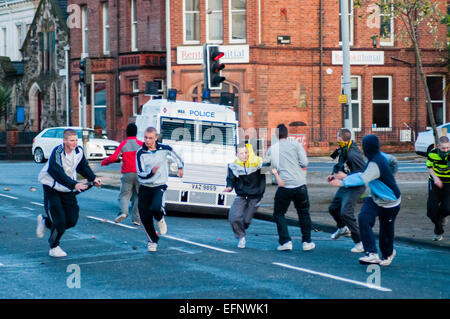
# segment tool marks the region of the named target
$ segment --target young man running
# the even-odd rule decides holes
[[[76,225],[79,215],[79,209],[76,198],[76,194],[73,190],[80,192],[87,189],[88,185],[77,182],[77,173],[88,179],[89,182],[94,182],[94,185],[100,186],[101,182],[95,175],[89,166],[84,154],[83,149],[77,145],[78,140],[78,136],[76,131],[72,129],[66,129],[63,134],[63,144],[55,147],[48,161],[39,174],[38,179],[43,185],[44,193],[44,207],[48,210],[46,218],[40,214],[37,218],[37,238],[43,238],[46,227],[51,230],[49,241],[50,247],[49,255],[52,257],[64,257],[68,255],[60,248],[59,243],[62,236],[66,230]]]
[[[157,221],[161,236],[167,234],[167,226],[164,219],[164,193],[167,188],[167,182],[169,173],[167,157],[170,155],[174,159],[178,166],[178,177],[183,178],[183,162],[170,146],[161,144],[157,141],[158,137],[158,133],[154,127],[148,127],[144,134],[144,145],[137,151],[136,160],[138,179],[140,183],[138,194],[139,201],[138,204],[140,218],[149,239],[148,246],[148,250],[152,252],[156,251],[159,238],[155,231],[153,219]]]

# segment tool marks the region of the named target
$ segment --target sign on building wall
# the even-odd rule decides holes
[[[384,65],[384,51],[350,51],[350,65]],[[332,51],[332,65],[343,65],[343,60],[342,51]]]
[[[221,59],[221,63],[249,63],[249,45],[221,45],[219,48],[222,53],[223,51],[225,55]],[[177,64],[203,64],[203,46],[177,46]]]

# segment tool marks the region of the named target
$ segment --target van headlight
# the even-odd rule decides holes
[[[172,158],[168,157],[168,161],[169,175],[171,177],[178,177],[178,166],[177,164]]]

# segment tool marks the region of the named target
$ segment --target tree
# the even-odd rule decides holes
[[[432,108],[430,94],[423,68],[422,59],[422,53],[419,44],[418,31],[423,30],[434,37],[434,45],[442,49],[443,43],[439,43],[437,33],[439,25],[444,23],[445,15],[440,11],[439,6],[445,4],[446,6],[446,1],[426,0],[377,0],[374,7],[374,1],[364,0],[354,0],[354,8],[360,8],[373,6],[371,11],[367,12],[370,14],[382,13],[386,15],[390,15],[400,24],[397,29],[397,38],[401,39],[404,44],[413,47],[416,60],[416,67],[423,85],[426,98],[428,116],[432,127],[436,146],[438,143],[438,137],[435,119]]]
[[[11,89],[1,84],[0,85],[0,121],[4,116],[5,122],[5,129],[6,131],[7,111],[7,106],[10,102],[11,96]]]

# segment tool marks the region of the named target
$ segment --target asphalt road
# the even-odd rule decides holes
[[[146,249],[147,240],[144,231],[126,220],[120,225],[106,221],[114,218],[117,211],[117,191],[94,188],[78,196],[80,218],[77,226],[67,231],[60,244],[69,255],[63,259],[54,259],[48,256],[48,231],[43,239],[37,239],[35,234],[36,216],[42,212],[42,189],[36,177],[42,165],[27,163],[12,163],[2,162],[0,168],[3,172],[0,185],[0,298],[63,298],[92,298],[211,299],[244,299],[356,298],[380,299],[391,298],[450,298],[450,251],[397,243],[397,256],[391,266],[371,269],[358,263],[359,254],[350,253],[352,242],[347,239],[332,241],[327,233],[313,232],[313,240],[317,246],[314,251],[307,252],[301,251],[300,230],[295,226],[289,228],[294,241],[294,250],[290,252],[277,252],[276,226],[271,222],[254,220],[247,234],[247,249],[239,249],[226,219],[208,217],[172,215],[167,216],[168,234],[160,239],[157,253],[149,253]]]

